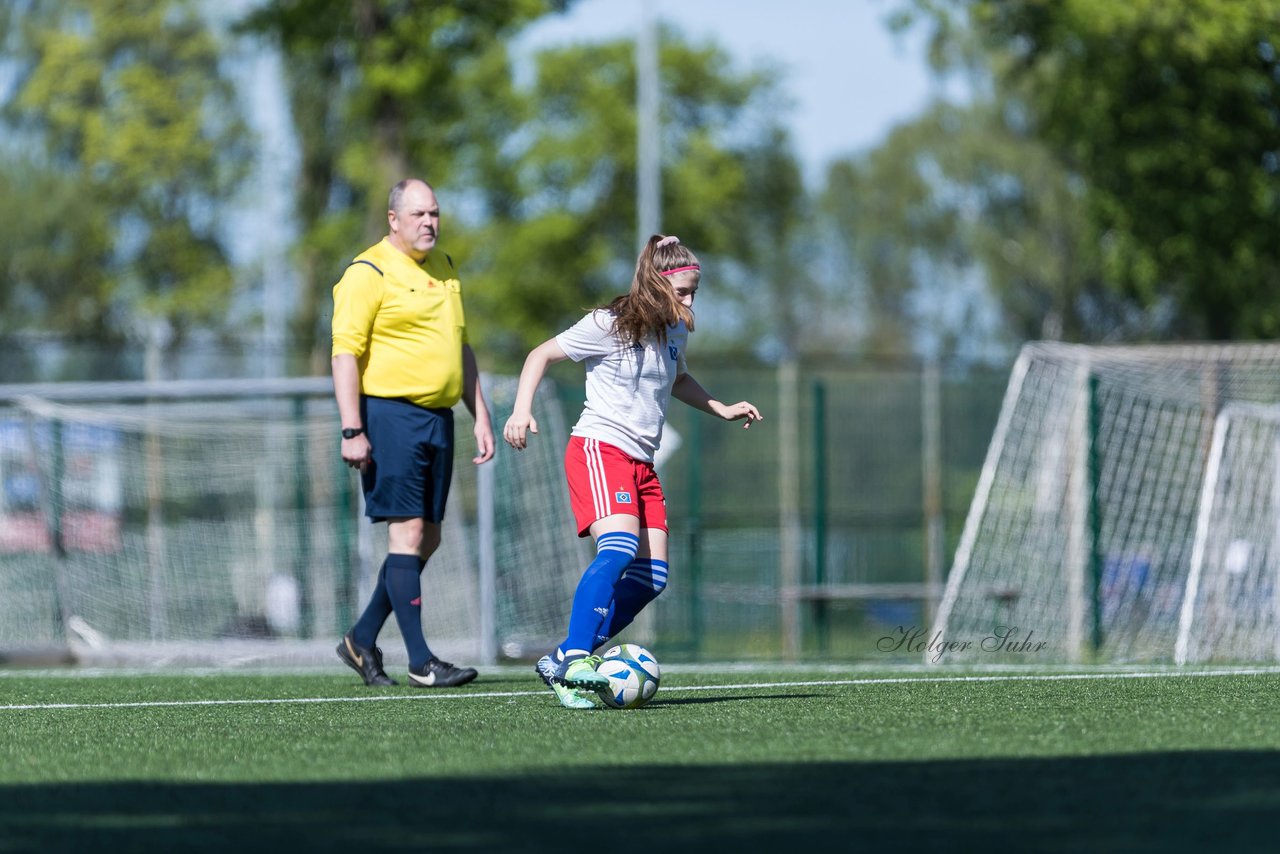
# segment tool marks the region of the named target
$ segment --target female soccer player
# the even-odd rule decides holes
[[[664,495],[652,462],[661,439],[670,397],[727,421],[746,420],[744,428],[763,418],[755,406],[745,400],[728,406],[711,397],[687,371],[684,348],[695,323],[692,306],[700,280],[699,260],[674,236],[653,235],[641,251],[629,292],[594,310],[570,328],[532,350],[523,365],[513,411],[502,432],[507,443],[519,451],[527,446],[527,433],[539,432],[531,411],[535,392],[549,365],[568,359],[586,362],[586,403],[566,449],[565,463],[572,508],[579,536],[593,536],[598,554],[584,572],[574,595],[567,636],[556,650],[538,661],[537,672],[567,708],[593,708],[589,693],[607,688],[608,680],[595,671],[601,659],[592,653],[633,621],[637,614],[665,588],[667,578],[668,530]]]

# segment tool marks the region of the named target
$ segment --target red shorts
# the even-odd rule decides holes
[[[637,461],[615,446],[597,440],[575,436],[570,438],[565,455],[565,466],[572,508],[580,537],[586,537],[593,523],[610,515],[623,514],[638,516],[642,530],[648,528],[668,530],[665,497],[652,463]]]

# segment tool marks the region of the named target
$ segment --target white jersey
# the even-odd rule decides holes
[[[571,431],[572,435],[595,439],[614,445],[636,460],[651,462],[660,443],[674,380],[687,370],[684,351],[689,333],[683,321],[668,329],[666,343],[659,343],[655,337],[648,337],[641,345],[627,346],[612,332],[614,315],[606,309],[596,309],[556,337],[556,341],[568,357],[576,362],[586,361],[586,402],[582,415]]]

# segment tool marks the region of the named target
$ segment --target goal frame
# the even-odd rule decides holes
[[[1158,661],[1189,665],[1188,637],[1194,630],[1195,598],[1205,570],[1205,547],[1226,426],[1232,417],[1247,413],[1280,423],[1280,348],[1270,344],[1082,345],[1032,341],[1022,348],[1013,367],[930,635],[943,644],[968,640],[986,602],[1007,587],[1006,605],[988,604],[988,610],[1040,614],[1055,631],[1052,662]],[[1046,575],[1007,562],[1028,557],[1028,547],[1057,543],[1054,554],[1042,554]],[[1150,536],[1182,538],[1159,541],[1159,563],[1143,567],[1122,562],[1142,558],[1140,540]],[[1047,471],[1057,490],[1045,518],[1030,509]],[[1140,522],[1116,512],[1117,498],[1139,503]],[[1131,612],[1129,595],[1150,597],[1151,612]],[[1179,496],[1144,505],[1160,488],[1176,488]],[[928,665],[957,660],[937,657],[927,649],[922,657]],[[1148,583],[1147,589],[1115,591],[1116,585]],[[1157,625],[1151,614],[1157,606],[1170,616]],[[1170,439],[1160,433],[1171,424],[1183,432]],[[1171,602],[1168,587],[1176,578],[1180,594]],[[1019,532],[1022,524],[1045,528],[1033,534]],[[1117,472],[1118,460],[1135,468]],[[1168,519],[1146,527],[1164,511]]]

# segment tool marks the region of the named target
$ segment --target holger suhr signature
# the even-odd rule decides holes
[[[1018,626],[996,626],[990,634],[976,641],[971,639],[944,639],[940,630],[929,636],[926,630],[919,627],[898,626],[895,633],[880,638],[876,645],[878,650],[885,653],[902,651],[918,654],[928,654],[931,662],[938,663],[946,654],[978,650],[984,653],[1037,653],[1047,648],[1049,642],[1033,640],[1034,630],[1027,630],[1024,635]]]

